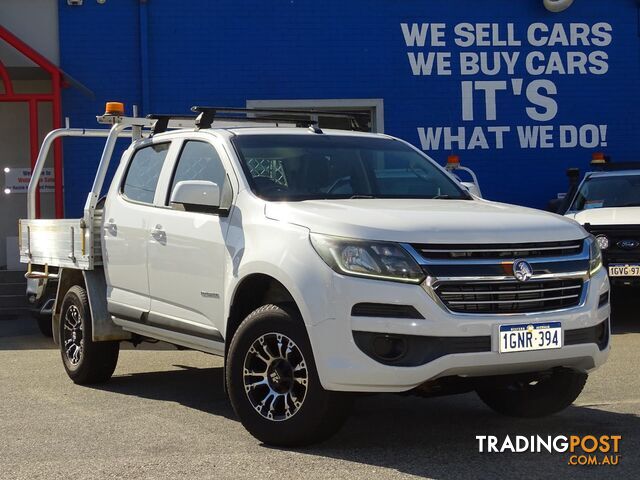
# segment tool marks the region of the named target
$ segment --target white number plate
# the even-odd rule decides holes
[[[609,265],[609,275],[612,277],[635,277],[640,276],[640,265],[627,265],[618,264],[614,265]]]
[[[560,322],[550,322],[542,324],[533,324],[501,325],[499,331],[499,352],[504,353],[562,348],[562,330]]]

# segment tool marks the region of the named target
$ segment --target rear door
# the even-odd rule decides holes
[[[143,314],[147,313],[150,307],[149,288],[147,269],[147,248],[150,226],[149,218],[154,208],[154,200],[162,169],[170,151],[171,141],[151,142],[133,151],[129,158],[120,167],[124,173],[115,177],[121,179],[120,183],[112,185],[105,204],[103,234],[102,232],[104,261],[107,286],[108,307],[111,314],[130,321],[140,321]]]
[[[190,138],[184,138],[176,149],[179,153],[176,158],[165,170],[172,169],[167,177],[166,193],[162,202],[149,217],[148,259],[149,284],[151,300],[149,324],[209,340],[222,341],[220,333],[223,326],[223,283],[225,272],[225,259],[227,255],[225,239],[229,224],[228,208],[231,204],[232,194],[229,173],[229,163],[223,150],[210,135],[194,135]],[[209,180],[218,185],[227,205],[227,211],[205,213],[171,208],[169,201],[172,192],[178,182],[186,180]]]

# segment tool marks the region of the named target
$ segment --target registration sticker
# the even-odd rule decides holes
[[[533,324],[501,325],[499,329],[499,353],[505,353],[562,348],[562,330],[560,322],[547,322],[549,323]]]
[[[586,210],[590,209],[601,208],[604,206],[604,200],[592,200],[590,201],[586,201],[584,205],[584,209]]]

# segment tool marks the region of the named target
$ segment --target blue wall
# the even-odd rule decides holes
[[[461,155],[463,163],[477,171],[486,198],[540,207],[566,187],[564,170],[571,165],[586,168],[592,152],[603,151],[620,160],[636,159],[638,153],[640,57],[638,2],[634,0],[578,0],[566,11],[554,14],[543,9],[542,0],[454,0],[430,3],[424,0],[326,0],[174,1],[168,0],[88,2],[77,8],[60,1],[61,67],[96,93],[95,102],[70,89],[64,92],[64,112],[75,126],[92,126],[106,99],[145,106],[145,113],[187,112],[192,104],[243,106],[249,99],[383,98],[386,131],[427,149],[441,163],[451,151]],[[98,142],[87,147],[69,140],[65,145],[65,191],[67,216],[79,215],[98,160]],[[511,73],[504,64],[497,74],[461,74],[460,54],[488,53],[493,67],[493,55],[518,55]],[[585,24],[592,34],[575,38],[576,45],[567,45],[561,31],[554,33],[555,45],[532,46],[526,37],[530,25],[540,21],[552,31],[554,23],[561,23],[570,44],[571,24]],[[439,52],[450,58],[450,70],[414,76],[409,57]],[[467,38],[454,27],[462,22],[497,24],[498,37],[480,37],[480,45],[460,46],[454,40]],[[466,145],[428,145],[421,141],[418,128],[435,133],[445,127],[466,129]],[[407,45],[401,24],[444,24],[433,45],[429,34],[423,47]],[[542,128],[549,136],[545,148],[521,145],[517,128]],[[536,51],[547,60],[553,56],[562,63],[541,74],[526,69],[527,56]],[[560,73],[569,55],[579,60],[581,51],[592,59],[584,67],[588,73]],[[473,105],[473,120],[463,118],[463,82],[504,82],[500,83],[468,83],[475,88],[472,100],[466,102],[467,110]],[[487,116],[483,89],[496,87],[495,120]],[[581,129],[587,135],[575,146],[570,133]],[[504,130],[502,148],[498,148],[495,126]],[[521,45],[505,45],[510,27],[514,41]],[[535,42],[543,36],[538,27],[531,38]],[[536,57],[532,64],[535,69],[546,63]],[[560,141],[560,126],[568,138],[563,145]],[[573,26],[580,33],[585,26]]]

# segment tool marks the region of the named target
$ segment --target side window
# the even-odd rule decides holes
[[[129,165],[121,191],[128,199],[149,204],[153,203],[156,188],[165,158],[169,149],[170,143],[162,143],[145,147],[136,151]]]
[[[222,192],[224,189],[226,181],[226,174],[222,163],[218,154],[215,149],[211,144],[200,141],[187,141],[184,145],[178,161],[172,181],[167,200],[167,204],[175,187],[180,181],[193,180],[206,180],[216,183]]]

